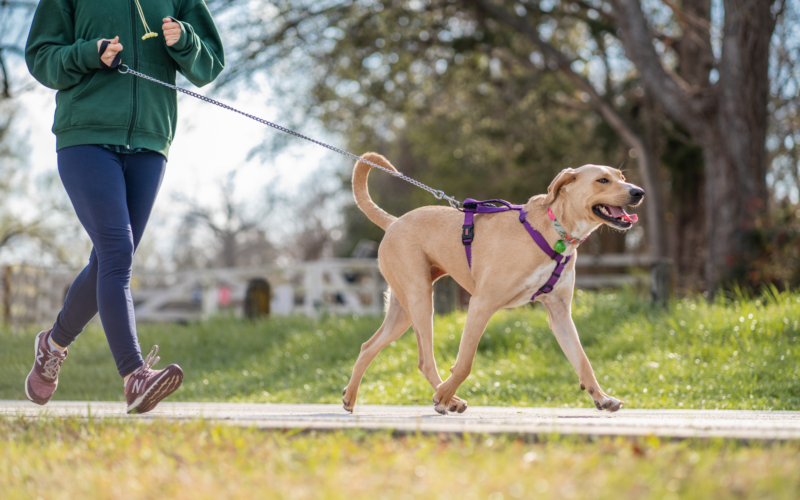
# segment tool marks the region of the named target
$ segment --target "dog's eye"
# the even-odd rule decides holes
[[[604,178],[600,178],[602,179],[598,179],[597,182],[605,184],[609,182],[608,179]]]

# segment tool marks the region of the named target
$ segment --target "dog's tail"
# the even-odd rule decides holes
[[[352,184],[355,200],[358,206],[373,223],[386,230],[390,224],[397,218],[389,214],[376,205],[369,195],[367,182],[369,171],[374,167],[362,161],[358,161],[354,168]],[[366,153],[363,158],[393,171],[397,171],[395,167],[387,160],[382,156],[376,153]]]

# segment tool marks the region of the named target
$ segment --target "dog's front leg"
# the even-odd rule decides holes
[[[570,300],[557,296],[548,296],[543,302],[548,312],[550,326],[560,346],[579,376],[581,389],[586,389],[593,400],[598,410],[606,410],[614,412],[620,409],[624,402],[605,394],[597,381],[589,361],[581,345],[578,333],[571,316]]]
[[[500,308],[482,300],[478,296],[474,296],[471,300],[455,366],[451,370],[451,375],[439,386],[434,395],[433,402],[438,413],[445,414],[451,405],[451,400],[462,383],[466,380],[470,373],[479,342],[492,315]]]

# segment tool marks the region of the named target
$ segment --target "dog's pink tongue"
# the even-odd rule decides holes
[[[622,218],[627,221],[633,223],[638,222],[638,217],[636,214],[630,215],[625,212],[621,207],[607,206],[612,216],[618,218]]]

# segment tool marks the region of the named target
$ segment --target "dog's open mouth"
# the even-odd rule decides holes
[[[634,214],[633,215],[627,214],[622,207],[613,206],[602,204],[593,206],[592,210],[600,218],[610,222],[615,226],[626,229],[631,227],[633,223],[638,222],[638,216]]]

